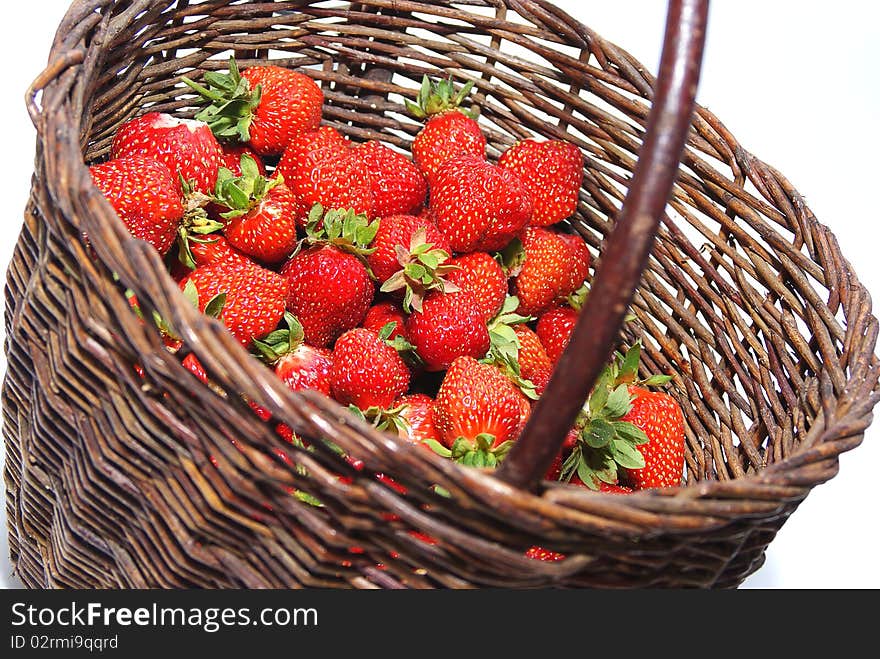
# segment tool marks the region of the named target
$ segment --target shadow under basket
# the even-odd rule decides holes
[[[47,71],[35,82],[30,108],[38,133],[35,177],[23,227],[8,273],[6,319],[8,368],[2,393],[9,539],[15,572],[28,587],[130,588],[348,587],[735,587],[762,565],[766,545],[813,487],[836,476],[839,455],[860,445],[878,399],[877,326],[869,299],[830,233],[783,175],[750,155],[709,111],[697,108],[674,190],[621,341],[643,340],[643,372],[676,374],[670,390],[686,412],[687,454],[683,487],[618,496],[550,482],[534,493],[510,486],[490,472],[464,467],[363,425],[335,402],[315,394],[294,394],[215,322],[190,307],[155,251],[132,238],[91,182],[86,164],[106,157],[113,134],[123,122],[150,109],[192,117],[195,99],[179,78],[225,68],[232,52],[242,68],[270,60],[313,76],[325,92],[324,121],[355,140],[379,139],[407,152],[420,125],[404,113],[403,100],[414,96],[424,74],[473,81],[491,161],[518,139],[536,136],[568,140],[580,146],[587,160],[578,211],[570,222],[599,260],[635,167],[656,82],[630,55],[546,2],[293,2],[255,3],[85,0],[74,4],[58,31]],[[201,386],[165,348],[156,329],[140,322],[130,308],[124,290],[134,290],[143,308],[168,319],[220,389]],[[315,447],[307,452],[284,442],[274,430],[284,422]],[[524,557],[535,544],[567,556],[554,564]],[[247,399],[272,411],[272,422],[259,422]],[[325,440],[364,465],[354,469]]]

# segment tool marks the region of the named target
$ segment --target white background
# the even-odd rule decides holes
[[[714,112],[746,148],[785,174],[806,198],[816,215],[837,234],[843,250],[869,291],[880,292],[879,214],[876,203],[880,133],[880,4],[864,0],[810,1],[782,0],[714,0],[699,102]],[[877,546],[880,525],[876,476],[880,461],[880,424],[868,431],[863,445],[842,457],[839,476],[815,489],[770,545],[765,566],[746,581],[746,588],[880,588]],[[67,0],[5,3],[6,28],[0,47],[4,70],[2,114],[3,156],[0,160],[4,216],[0,228],[0,262],[5,270],[17,237],[28,192],[34,152],[34,132],[23,103],[25,88],[44,66],[53,35],[68,4]],[[656,71],[666,7],[664,0],[559,0],[555,3]],[[6,534],[0,532],[0,586],[19,587],[10,572]],[[5,528],[5,506],[0,514],[0,527]]]

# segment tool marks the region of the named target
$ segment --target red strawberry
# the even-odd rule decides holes
[[[412,151],[415,162],[433,187],[435,176],[440,166],[448,160],[463,155],[471,155],[485,160],[486,139],[474,118],[468,113],[458,108],[473,87],[473,82],[469,82],[457,93],[451,80],[438,82],[434,84],[425,76],[417,103],[406,102],[407,108],[416,118],[426,120],[426,124],[413,141]]]
[[[451,254],[451,248],[445,236],[429,221],[411,215],[397,215],[380,219],[378,232],[371,247],[375,251],[366,258],[373,273],[382,285],[381,290],[388,293],[402,293],[403,307],[406,312],[421,310],[424,297],[432,290],[454,292],[458,288],[446,283],[450,268],[447,262]]]
[[[624,485],[617,483],[598,482],[595,488],[588,487],[576,474],[570,479],[569,484],[601,492],[619,495],[631,494],[633,489]]]
[[[361,161],[369,174],[371,195],[371,211],[373,216],[383,218],[387,216],[419,212],[425,203],[427,192],[427,184],[425,178],[413,162],[378,141],[370,141],[353,148],[353,155]]]
[[[93,182],[105,197],[133,236],[148,242],[164,256],[173,244],[185,211],[178,185],[165,165],[150,158],[134,155],[91,166],[90,171]]]
[[[180,288],[202,312],[219,317],[235,338],[245,347],[249,347],[253,339],[262,339],[274,330],[283,316],[289,286],[284,278],[271,271],[256,265],[233,262],[225,262],[198,268],[180,283]]]
[[[368,258],[368,264],[380,283],[384,283],[403,268],[399,252],[401,248],[411,254],[412,240],[421,229],[425,235],[425,243],[435,249],[444,251],[447,255],[451,254],[451,248],[447,239],[429,220],[410,215],[382,216],[377,234],[371,247],[375,250]]]
[[[363,327],[374,331],[378,333],[389,323],[394,323],[394,328],[389,338],[393,339],[399,336],[406,339],[405,328],[406,315],[403,310],[396,302],[390,301],[384,301],[373,305],[368,311],[363,322]]]
[[[520,302],[519,312],[526,315],[539,315],[548,309],[558,300],[574,293],[583,283],[583,279],[577,280],[585,271],[582,262],[576,262],[577,251],[572,245],[573,241],[551,230],[537,227],[529,227],[522,233],[521,238],[525,256],[521,269],[514,282],[513,292]]]
[[[208,384],[208,377],[202,365],[194,353],[188,353],[181,363],[188,370],[198,379],[204,384]]]
[[[375,290],[366,268],[358,258],[329,245],[310,248],[296,255],[282,268],[281,273],[291,285],[286,307],[302,321],[307,342],[318,347],[326,347],[332,344],[342,333],[359,325],[363,320],[371,304]]]
[[[292,391],[313,390],[330,396],[330,373],[333,359],[329,350],[303,344],[304,335],[302,326],[292,314],[286,312],[285,319],[287,327],[272,333],[262,341],[254,341],[255,346],[264,360],[273,367],[276,374]]]
[[[372,303],[375,288],[363,259],[363,254],[369,251],[366,247],[374,238],[379,223],[368,223],[366,216],[356,216],[353,212],[331,211],[324,216],[322,207],[316,206],[310,215],[307,242],[311,246],[292,257],[280,270],[291,286],[286,307],[300,322],[304,329],[306,342],[317,347],[329,347],[342,333],[361,325]]]
[[[353,148],[351,141],[340,133],[337,129],[329,126],[321,126],[314,130],[305,132],[293,139],[285,150],[286,157],[282,156],[279,166],[290,166],[285,174],[283,168],[281,172],[288,179],[294,170],[310,152],[327,149],[337,153],[345,153]]]
[[[519,343],[518,356],[521,377],[535,384],[535,392],[539,397],[543,394],[552,373],[553,365],[542,344],[537,334],[524,324],[520,324],[513,327]]]
[[[569,341],[579,316],[579,312],[569,306],[558,306],[550,309],[540,316],[537,323],[536,332],[550,359],[555,366]]]
[[[281,438],[289,443],[306,446],[308,445],[297,435],[293,431],[290,427],[282,423],[278,423],[275,427],[275,431]],[[248,404],[262,422],[268,422],[272,417],[271,411],[257,404],[252,401],[248,401]],[[285,454],[279,451],[276,455],[280,457]]]
[[[316,131],[301,134],[292,140],[285,151],[276,170],[276,174],[283,176],[285,183],[296,195],[307,210],[317,204],[329,209],[352,209],[359,213],[370,215],[372,203],[370,181],[370,173],[360,159],[356,157],[349,141],[331,127],[322,127]]]
[[[569,268],[570,278],[565,290],[577,291],[582,287],[589,277],[589,269],[591,261],[591,255],[586,243],[580,235],[561,232],[557,235],[568,245],[570,255]],[[557,300],[564,303],[570,294],[565,294]],[[579,302],[582,304],[583,300]]]
[[[222,154],[221,167],[225,167],[236,177],[242,176],[241,163],[241,157],[246,155],[252,158],[256,164],[260,175],[266,176],[266,168],[261,158],[258,154],[245,144],[221,143]]]
[[[412,147],[414,160],[429,182],[433,183],[440,168],[448,160],[466,155],[485,160],[486,139],[477,122],[473,119],[456,110],[452,110],[431,118],[414,140]]]
[[[479,307],[487,322],[496,316],[504,303],[508,292],[508,281],[499,263],[486,252],[475,252],[458,256],[449,261],[449,265],[457,268],[450,271],[446,276],[447,281],[472,294],[475,298]]]
[[[484,357],[490,348],[490,339],[487,325],[474,297],[465,291],[453,293],[432,292],[424,301],[422,311],[409,316],[405,328],[406,334],[428,371],[441,371],[449,367],[458,357],[467,356],[475,359]]]
[[[304,211],[293,194],[280,178],[268,179],[261,175],[255,161],[250,156],[244,155],[241,162],[242,176],[236,177],[228,170],[222,169],[218,178],[215,202],[226,208],[220,217],[227,221],[224,233],[231,246],[251,257],[265,263],[277,263],[290,256],[297,244],[297,221]]]
[[[545,474],[544,479],[550,481],[557,481],[561,479],[563,464],[563,453],[561,450],[560,453],[556,456]]]
[[[116,159],[136,155],[152,158],[166,165],[177,181],[178,173],[186,182],[194,182],[195,190],[207,194],[213,191],[222,159],[222,149],[206,123],[200,121],[180,119],[165,113],[151,112],[125,123],[116,134],[111,145],[111,158]]]
[[[197,118],[207,122],[218,138],[227,141],[248,142],[257,153],[266,156],[280,155],[292,139],[301,133],[317,129],[320,123],[324,98],[322,91],[311,78],[301,73],[273,65],[252,66],[240,74],[234,58],[230,58],[228,74],[209,72],[204,75],[205,87],[186,78],[182,79],[208,101],[209,105],[198,114]]]
[[[565,559],[564,555],[560,553],[550,551],[539,546],[533,546],[525,554],[527,558],[548,562],[557,562]]]
[[[497,162],[499,166],[517,175],[522,181],[532,198],[534,210],[530,225],[535,226],[549,226],[571,217],[575,212],[583,178],[584,160],[583,154],[574,144],[560,141],[538,141],[530,139],[519,142],[506,151]]]
[[[440,435],[437,429],[434,416],[434,400],[426,394],[413,394],[399,397],[393,404],[393,408],[401,408],[400,415],[407,423],[407,438],[414,443],[421,443],[427,440],[440,441]]]
[[[525,424],[530,411],[529,402],[516,386],[493,366],[481,363],[470,357],[459,357],[451,366],[445,376],[435,401],[435,424],[441,435],[441,443],[452,451],[452,458],[473,466],[495,466],[509,448],[511,442],[517,439]]]
[[[253,121],[250,127],[250,143],[258,153],[265,155],[280,155],[292,138],[307,131],[316,129],[320,124],[324,99],[323,93],[313,79],[301,73],[271,65],[250,67],[241,76],[248,81],[252,89],[261,86],[262,94],[258,104],[254,110]]]
[[[608,493],[613,494],[624,495],[633,493],[633,489],[624,485],[616,484],[609,484],[604,482],[599,484],[599,491]]]
[[[646,463],[642,469],[624,469],[625,480],[635,489],[665,488],[679,486],[682,481],[685,446],[685,429],[683,412],[676,400],[664,392],[655,392],[636,386],[630,386],[628,391],[632,397],[631,409],[622,420],[633,424],[647,435],[648,443],[639,447]]]
[[[218,233],[204,236],[188,236],[187,242],[194,268],[213,264],[226,262],[253,263],[249,257],[229,244],[226,238]]]
[[[257,416],[261,421],[265,422],[269,421],[272,417],[272,413],[266,408],[252,401],[247,401],[250,408],[254,411]]]
[[[374,407],[389,408],[395,400],[406,392],[409,386],[410,372],[395,348],[391,347],[377,333],[361,328],[356,328],[345,333],[337,340],[333,352],[333,363],[330,374],[332,393],[337,401],[345,405],[354,405],[363,410]]]
[[[521,182],[512,174],[475,156],[460,156],[444,162],[437,172],[431,192],[430,206],[438,228],[446,235],[453,249],[458,252],[487,251],[497,250],[506,246],[528,223],[532,213],[531,200]]]

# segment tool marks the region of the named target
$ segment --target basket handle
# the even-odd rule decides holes
[[[524,431],[496,473],[499,478],[515,487],[536,492],[602,370],[612,356],[629,307],[647,264],[664,211],[671,196],[693,117],[707,27],[709,0],[670,0],[661,63],[645,137],[631,184],[613,232],[609,237],[591,289],[570,340],[543,395],[536,405]]]

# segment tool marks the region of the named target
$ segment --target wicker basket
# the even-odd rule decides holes
[[[452,73],[458,80],[474,79],[492,159],[517,139],[538,134],[575,141],[588,157],[581,202],[573,224],[600,258],[634,170],[655,82],[633,58],[546,2],[472,0],[463,3],[378,0],[344,6],[326,2],[78,1],[62,21],[47,70],[33,86],[43,97],[30,108],[39,133],[34,183],[23,229],[7,277],[8,368],[3,393],[8,523],[15,571],[28,587],[631,587],[662,586],[735,587],[760,566],[768,543],[813,487],[835,476],[840,454],[859,445],[878,398],[877,327],[870,301],[828,229],[819,223],[784,176],[747,153],[713,115],[698,108],[672,199],[636,296],[625,340],[643,339],[645,370],[680,374],[672,388],[688,419],[685,486],[621,497],[548,482],[535,493],[511,486],[492,473],[461,467],[360,424],[334,402],[312,394],[293,394],[219,325],[189,307],[154,250],[132,239],[90,181],[85,163],[105,156],[116,127],[146,107],[192,117],[194,100],[179,78],[223,68],[232,50],[242,66],[272,59],[312,75],[325,89],[325,121],[357,140],[377,138],[407,150],[418,127],[402,110],[424,74]],[[126,287],[175,326],[226,395],[197,385],[153,329],[139,322],[125,299]],[[319,448],[308,454],[283,443],[273,429],[284,421]],[[550,564],[524,557],[533,544],[566,554],[567,560]],[[365,464],[358,471],[321,442],[324,437]],[[258,423],[244,396],[275,414],[271,423]],[[318,508],[289,493],[307,492],[324,503]],[[398,488],[374,478],[379,472],[392,477]]]

